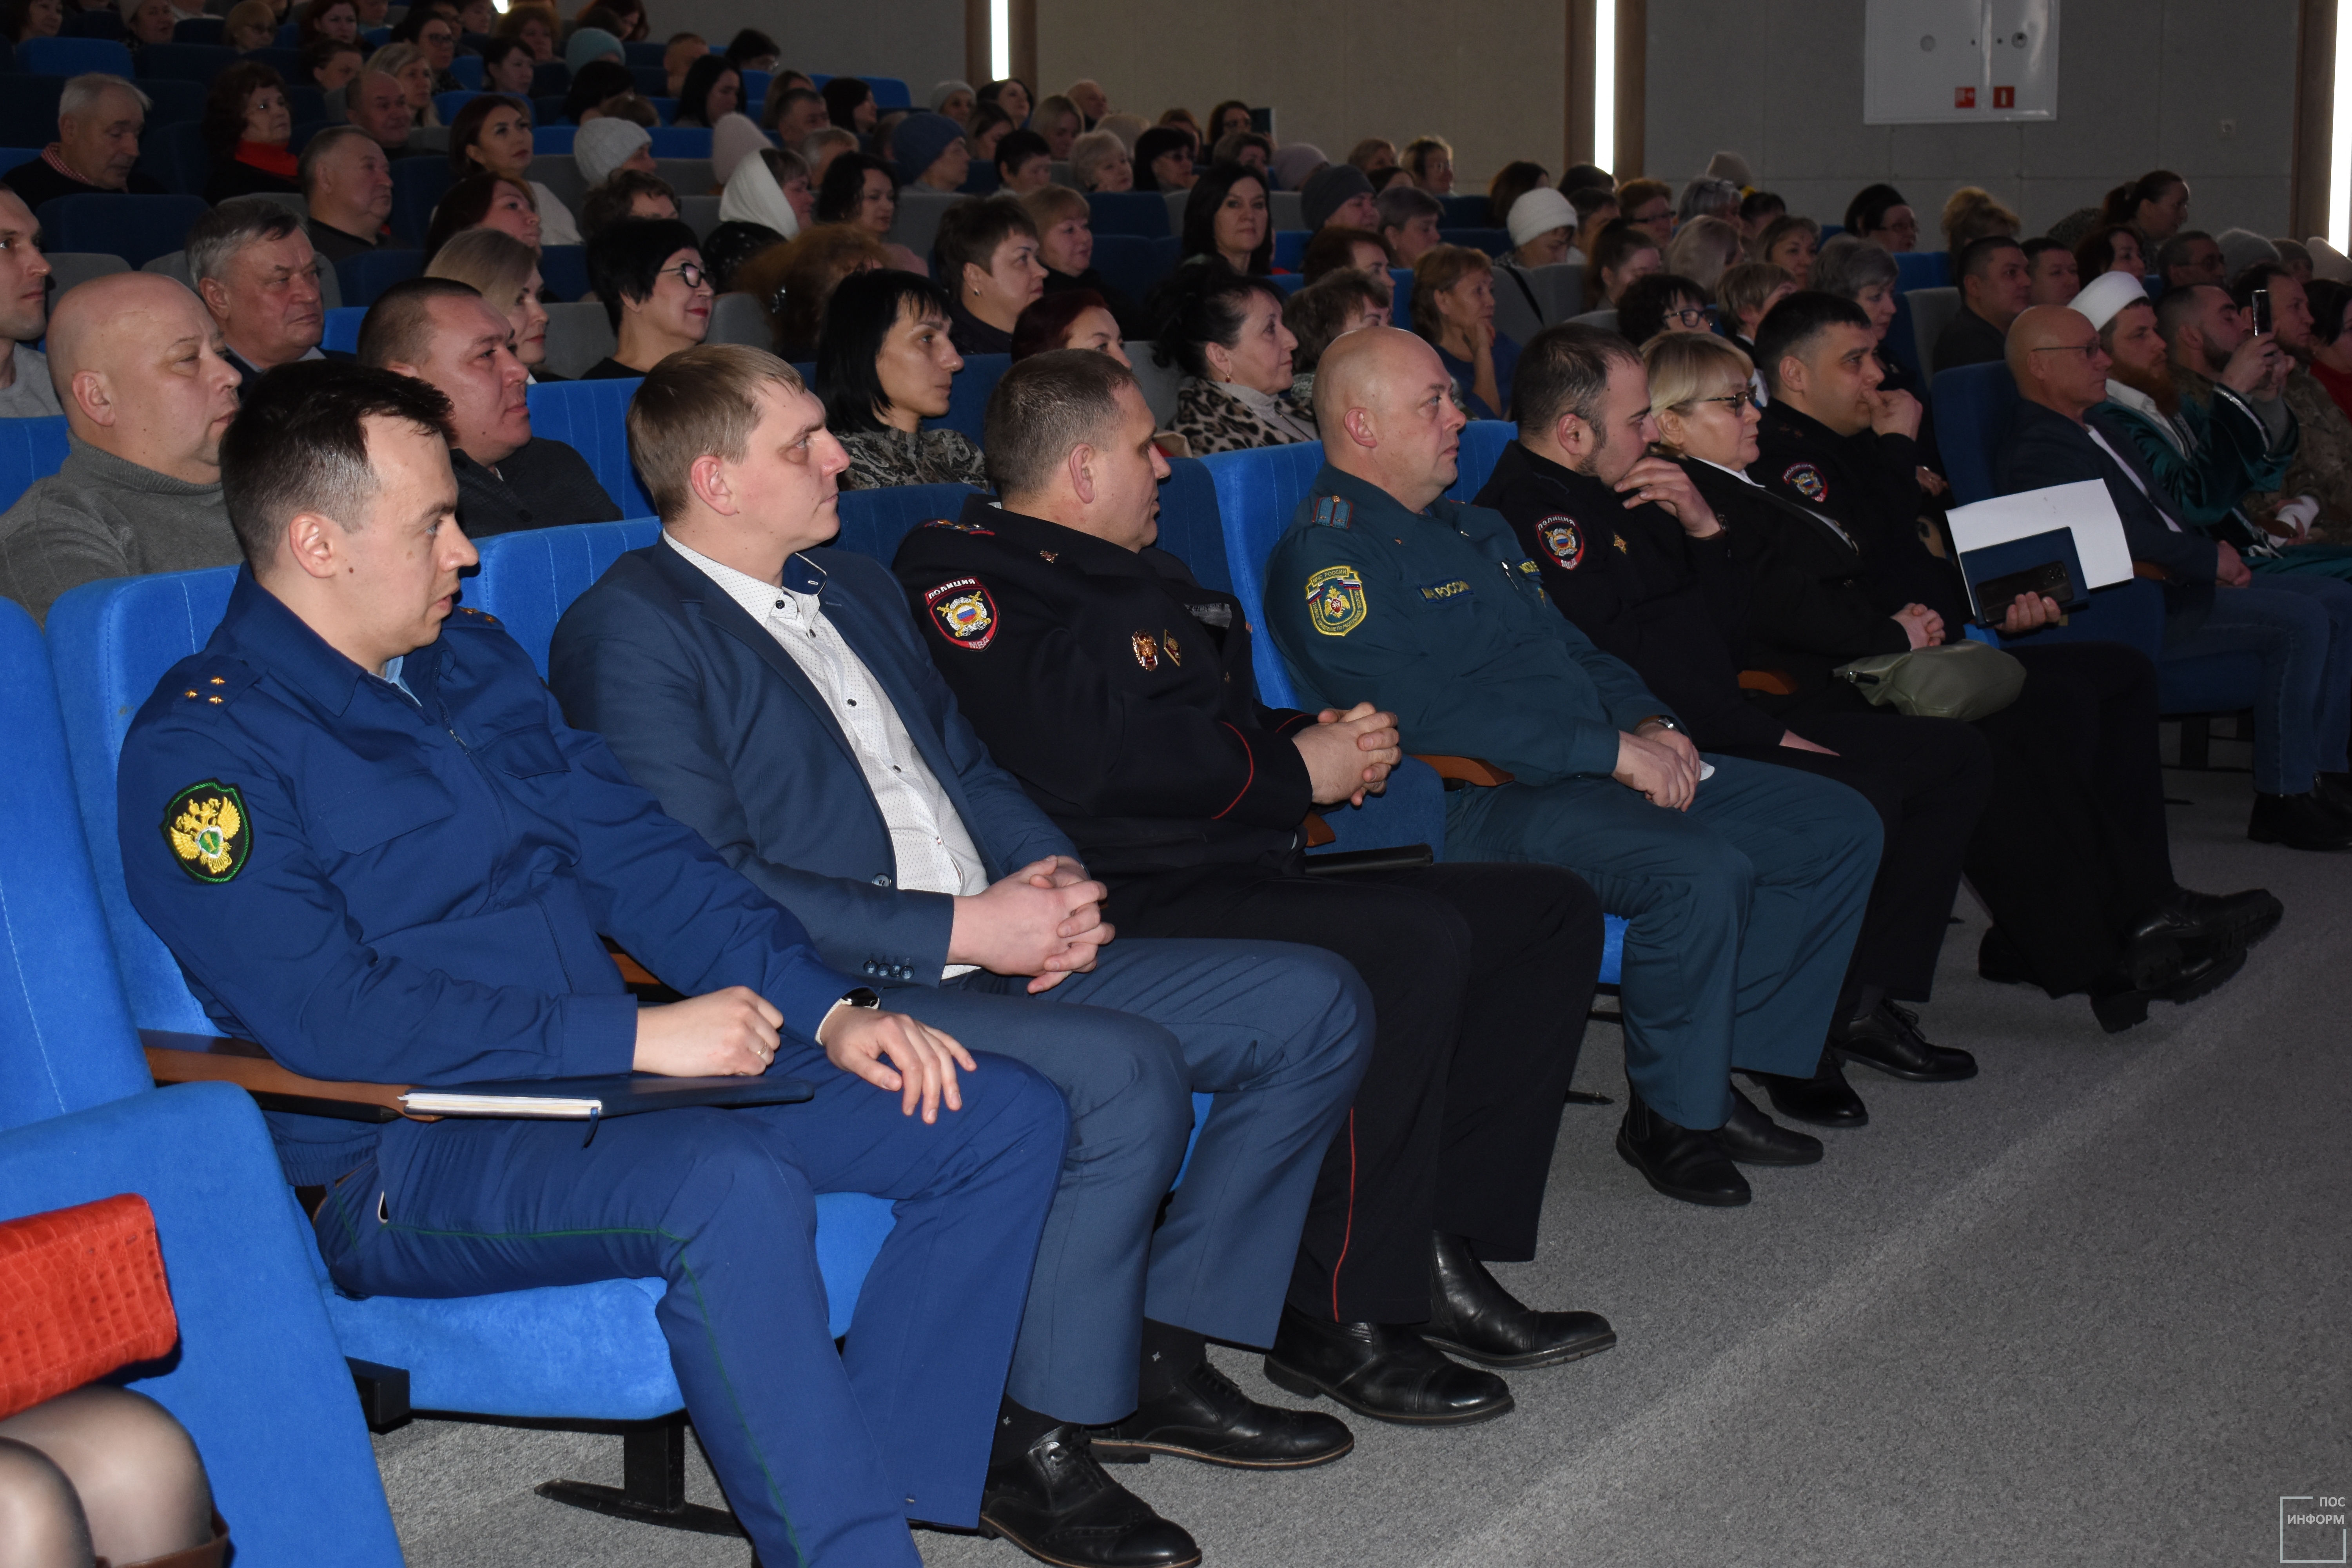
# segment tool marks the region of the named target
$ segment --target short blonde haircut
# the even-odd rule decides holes
[[[1441,244],[1423,253],[1413,268],[1414,282],[1412,307],[1413,329],[1433,343],[1444,327],[1434,296],[1476,272],[1492,272],[1492,260],[1482,251],[1465,246]]]
[[[1131,159],[1132,150],[1114,131],[1099,128],[1077,137],[1071,147],[1069,163],[1071,176],[1081,191],[1091,190],[1096,172],[1115,154]]]
[[[1084,195],[1070,187],[1055,184],[1047,184],[1020,197],[1020,201],[1041,236],[1066,217],[1076,216],[1090,216],[1091,209]]]
[[[1703,398],[1729,395],[1748,386],[1754,367],[1748,356],[1725,338],[1707,332],[1664,332],[1651,340],[1642,351],[1654,415],[1669,410],[1683,411]]]
[[[1668,244],[1663,257],[1664,271],[1692,279],[1712,298],[1724,272],[1743,259],[1744,241],[1738,225],[1714,216],[1700,216],[1684,223]]]
[[[1139,114],[1126,111],[1117,111],[1105,116],[1097,124],[1097,130],[1112,133],[1123,143],[1131,158],[1140,134],[1152,128],[1150,122]]]
[[[1976,238],[2004,234],[2014,237],[2020,231],[2022,222],[2015,213],[1981,187],[1965,186],[1954,192],[1943,206],[1940,224],[1947,237],[1948,250],[1955,255]]]
[[[529,247],[504,232],[479,226],[453,236],[434,256],[424,275],[463,282],[475,289],[501,316],[507,314],[510,302],[518,298],[537,265],[537,258]]]
[[[794,393],[806,390],[801,376],[788,363],[767,352],[743,345],[706,343],[673,353],[647,372],[627,411],[626,425],[629,453],[642,483],[665,523],[678,521],[691,500],[691,465],[706,454],[739,462],[748,454],[750,440],[761,419],[760,392],[774,384]]]
[[[1717,284],[1717,300],[1722,313],[1721,321],[1727,329],[1737,331],[1743,318],[1752,313],[1760,318],[1765,303],[1779,288],[1794,285],[1793,276],[1776,263],[1746,260],[1726,270]]]

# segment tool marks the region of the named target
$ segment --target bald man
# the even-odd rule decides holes
[[[1111,107],[1107,93],[1100,84],[1091,79],[1082,79],[1071,86],[1065,94],[1079,110],[1085,121],[1086,129],[1092,130],[1110,112]]]
[[[1874,811],[1846,785],[1765,763],[1700,755],[1670,707],[1551,606],[1507,520],[1491,510],[1447,501],[1465,417],[1454,405],[1447,370],[1423,339],[1391,328],[1343,334],[1322,357],[1314,395],[1327,462],[1266,567],[1267,628],[1311,701],[1341,708],[1364,700],[1391,711],[1415,750],[1481,759],[1511,775],[1508,782],[1447,792],[1446,859],[1539,861],[1572,868],[1628,921],[1621,972],[1629,1100],[1617,1150],[1663,1195],[1717,1207],[1747,1203],[1751,1190],[1736,1164],[1795,1165],[1821,1159],[1821,1142],[1780,1127],[1730,1086],[1732,1069],[1807,1079],[1816,1071],[1879,858],[1882,837]]]
[[[84,283],[62,296],[48,328],[48,372],[68,419],[70,453],[56,475],[38,480],[0,519],[0,595],[17,600],[41,620],[65,591],[91,580],[230,564],[242,558],[223,503],[218,460],[219,441],[237,409],[238,372],[224,356],[219,330],[193,291],[155,273],[126,273]]]

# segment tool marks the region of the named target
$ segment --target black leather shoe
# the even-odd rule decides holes
[[[1809,1079],[1746,1070],[1745,1076],[1766,1091],[1776,1112],[1791,1120],[1843,1130],[1852,1130],[1865,1126],[1870,1119],[1864,1103],[1845,1079],[1841,1063],[1834,1050],[1825,1047],[1814,1073]]]
[[[1980,940],[1978,966],[1980,978],[1995,984],[2039,984],[2021,952],[1998,926],[1988,928]]]
[[[2168,930],[2179,941],[2185,959],[2194,963],[2235,952],[2243,952],[2273,932],[2283,917],[2283,904],[2265,889],[2252,889],[2227,895],[2210,895],[2177,887],[2131,929],[2133,933],[2154,929]]]
[[[1303,1396],[1326,1395],[1366,1416],[1402,1425],[1465,1425],[1501,1416],[1514,1407],[1515,1401],[1502,1378],[1449,1361],[1410,1328],[1371,1323],[1341,1323],[1314,1319],[1286,1304],[1274,1344],[1265,1359],[1264,1373],[1276,1384]]]
[[[1201,1550],[1184,1529],[1164,1519],[1106,1474],[1088,1450],[1082,1430],[1065,1423],[1049,1429],[1017,1458],[992,1463],[984,1480],[979,1526],[981,1535],[1006,1539],[1034,1558],[1064,1568],[1188,1568],[1201,1562]]]
[[[2178,1004],[2184,1004],[2211,994],[2235,976],[2245,966],[2246,955],[2242,952],[2227,952],[2204,960],[2189,968],[2176,983],[2160,993],[2164,999]]]
[[[2145,927],[2145,922],[2127,937],[2124,952],[2114,965],[2089,988],[2094,1016],[2106,1033],[2118,1033],[2145,1021],[2147,1004],[2180,980],[2188,968],[2179,936],[2167,926]]]
[[[1255,1469],[1303,1468],[1337,1460],[1353,1448],[1353,1436],[1344,1423],[1322,1412],[1283,1409],[1254,1402],[1204,1358],[1169,1391],[1145,1402],[1123,1422],[1087,1430],[1088,1443],[1097,1459],[1106,1464],[1147,1462],[1155,1453],[1228,1467]]]
[[[1937,1047],[1927,1041],[1917,1028],[1917,1015],[1888,1000],[1881,1000],[1869,1014],[1847,1021],[1836,1030],[1830,1049],[1844,1062],[1864,1064],[1897,1079],[1917,1082],[1950,1082],[1974,1078],[1979,1069],[1972,1055],[1965,1050]]]
[[[2336,814],[2315,792],[2294,795],[2256,795],[2246,836],[2254,842],[2277,844],[2299,850],[2327,852],[2352,848],[2352,823]]]
[[[1715,1137],[1728,1158],[1740,1163],[1776,1166],[1796,1166],[1817,1163],[1822,1158],[1823,1145],[1815,1138],[1777,1126],[1735,1088],[1730,1090],[1733,1101],[1728,1119]]]
[[[1606,1350],[1617,1342],[1613,1330],[1603,1317],[1586,1311],[1540,1311],[1526,1307],[1493,1279],[1464,1237],[1434,1232],[1432,1248],[1432,1315],[1421,1336],[1436,1348],[1489,1366],[1520,1370],[1567,1363]]]
[[[1616,1138],[1616,1151],[1661,1194],[1706,1206],[1740,1206],[1751,1201],[1748,1183],[1723,1150],[1713,1131],[1685,1129],[1656,1114],[1629,1085],[1627,1109]]]

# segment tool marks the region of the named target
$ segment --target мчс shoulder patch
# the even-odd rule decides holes
[[[938,628],[950,642],[970,651],[982,651],[992,640],[999,622],[996,608],[985,587],[976,578],[961,577],[938,584],[925,594],[925,602]]]
[[[1543,547],[1563,570],[1578,569],[1584,558],[1586,547],[1585,537],[1576,521],[1563,514],[1555,514],[1543,518],[1536,526],[1537,534]]]
[[[184,788],[167,803],[160,828],[180,868],[197,882],[218,884],[233,879],[248,859],[253,830],[238,789],[213,779]]]
[[[1341,564],[1325,568],[1309,576],[1305,592],[1311,624],[1319,634],[1343,637],[1362,623],[1368,612],[1368,599],[1360,571],[1352,565]]]
[[[1827,497],[1827,486],[1816,467],[1810,463],[1801,462],[1788,467],[1781,479],[1807,500],[1816,504],[1825,504]]]

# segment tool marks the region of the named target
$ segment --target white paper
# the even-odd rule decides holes
[[[2084,481],[2003,496],[1953,509],[1946,514],[1955,545],[1962,553],[2063,528],[2072,531],[2087,588],[2098,588],[2126,581],[2133,576],[2132,562],[2120,518],[2103,480]]]

